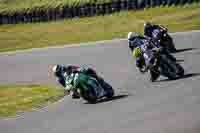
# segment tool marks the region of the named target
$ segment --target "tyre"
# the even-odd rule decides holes
[[[170,80],[175,80],[176,78],[176,74],[175,74],[168,69],[164,69],[166,70],[162,70],[162,75],[166,77]]]
[[[114,95],[114,89],[113,88],[109,88],[109,91],[107,87],[107,92],[106,97],[108,98],[112,98]]]
[[[103,80],[102,86],[104,90],[106,93],[105,97],[106,96],[108,98],[112,98],[114,95],[114,90],[111,85],[110,85],[104,81]]]
[[[178,64],[176,64],[176,66],[178,70],[177,75],[182,77],[183,75],[184,77],[184,70],[182,66]]]
[[[156,72],[152,70],[150,70],[150,80],[151,82],[155,82],[158,78],[160,75],[160,73],[158,72]]]
[[[161,61],[160,66],[162,75],[166,77],[171,80],[177,79],[176,78],[176,74],[173,70],[173,67],[169,66],[172,64],[170,64],[163,58],[161,58]],[[162,55],[161,57],[163,57]]]
[[[174,62],[178,61],[176,59],[170,52],[167,48],[162,47],[160,51],[161,51],[161,54],[165,54],[167,57],[168,58],[172,61]]]
[[[81,93],[82,98],[88,102],[89,103],[93,104],[97,102],[97,98],[93,96],[90,95],[92,94],[88,91],[90,90],[82,92]]]
[[[170,80],[174,80],[178,77],[175,76],[171,73],[164,73],[165,76]]]

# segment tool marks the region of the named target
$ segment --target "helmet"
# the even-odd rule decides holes
[[[62,69],[63,67],[62,66],[57,64],[58,65],[54,65],[52,69],[53,72],[55,76],[60,77],[61,75]]]
[[[129,32],[127,36],[128,40],[129,40],[136,36],[136,33],[132,32]]]
[[[54,65],[52,69],[52,70],[54,73],[58,72],[61,68],[61,66],[59,65]]]
[[[133,55],[137,58],[141,56],[142,54],[142,52],[140,48],[141,47],[137,47],[133,49]]]
[[[151,23],[149,22],[144,22],[144,27],[150,27],[151,25]]]

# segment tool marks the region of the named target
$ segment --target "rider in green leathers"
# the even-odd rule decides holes
[[[102,87],[98,84],[97,80],[100,80],[94,70],[90,68],[86,67],[82,67],[70,65],[68,66],[60,65],[56,65],[53,67],[53,71],[55,75],[58,79],[59,83],[63,85],[66,94],[70,94],[70,92],[72,92],[72,96],[76,98],[78,98],[77,94],[78,94],[77,88],[78,90],[78,88],[84,91],[87,91],[90,86],[91,85],[93,86],[94,90],[94,91],[92,90],[88,91],[90,94],[90,96],[97,97],[103,95],[99,93],[103,90],[98,88]]]
[[[89,97],[93,99],[97,99],[102,96],[104,95],[104,93],[103,89],[102,89],[100,84],[98,84],[97,80],[95,78],[85,74],[86,73],[80,72],[77,73],[73,73],[67,77],[66,84],[66,85],[65,89],[69,91],[77,92],[78,87],[80,90],[81,91],[87,92]],[[91,85],[92,87],[92,88],[90,87]]]

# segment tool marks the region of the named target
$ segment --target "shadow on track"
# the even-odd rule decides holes
[[[180,79],[184,79],[193,77],[200,76],[200,73],[189,73],[187,74],[186,74],[183,76],[179,78],[175,79],[176,80]],[[168,79],[165,79],[157,81],[160,82],[164,82],[171,81],[175,81],[173,80]]]
[[[100,100],[93,104],[95,104],[102,103],[116,100],[128,97],[130,95],[126,94],[122,94],[120,95],[116,95],[111,98],[105,98]],[[89,103],[87,102],[84,104],[91,104],[93,103]]]
[[[184,60],[182,59],[177,59],[177,62],[184,62]]]
[[[198,48],[186,48],[182,49],[177,49],[176,52],[173,53],[179,53],[187,51],[189,51],[197,49]]]
[[[188,73],[190,74],[186,74],[182,77],[178,79],[183,79],[193,77],[200,76],[200,73]]]

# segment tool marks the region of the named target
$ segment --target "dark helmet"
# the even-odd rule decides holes
[[[152,24],[151,23],[147,21],[148,22],[144,22],[144,27],[147,28],[152,26]]]

